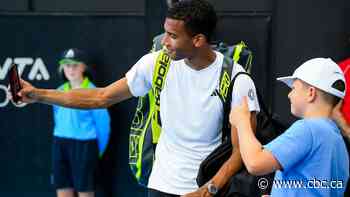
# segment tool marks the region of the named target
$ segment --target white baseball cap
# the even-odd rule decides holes
[[[297,68],[294,72],[292,76],[282,77],[277,78],[277,80],[282,82],[291,87],[294,80],[299,79],[334,96],[339,97],[343,99],[345,95],[346,89],[344,85],[344,89],[337,89],[334,84],[341,83],[345,83],[345,79],[344,75],[342,71],[336,63],[329,58],[314,58],[305,62]]]

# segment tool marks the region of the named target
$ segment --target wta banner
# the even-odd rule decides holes
[[[56,88],[63,82],[60,78],[57,71],[59,58],[64,50],[70,48],[80,48],[88,53],[93,67],[93,82],[98,86],[104,86],[124,76],[126,72],[147,50],[146,44],[144,19],[139,16],[36,16],[32,15],[14,16],[0,16],[0,24],[1,30],[0,41],[1,45],[0,52],[0,146],[2,162],[0,164],[0,173],[2,177],[0,181],[0,196],[9,196],[13,197],[26,196],[46,197],[55,196],[54,190],[51,184],[51,153],[52,133],[54,125],[51,106],[40,104],[16,104],[10,101],[6,95],[8,85],[9,69],[12,64],[16,64],[21,77],[36,86],[42,88]],[[100,196],[113,196],[112,194],[123,196],[130,194],[134,196],[144,196],[143,189],[138,187],[129,170],[128,163],[128,125],[131,121],[134,108],[134,102],[130,101],[109,109],[112,120],[112,134],[110,144],[105,155],[101,162],[103,169],[101,173],[103,177],[99,182],[98,192]],[[126,31],[121,27],[131,27]]]
[[[54,190],[50,183],[51,171],[51,151],[52,133],[54,125],[52,118],[52,106],[40,104],[17,105],[6,99],[6,91],[8,83],[8,71],[12,62],[18,66],[20,76],[34,85],[41,88],[57,88],[62,82],[57,72],[59,58],[64,50],[70,48],[79,48],[91,54],[94,77],[92,81],[98,86],[105,86],[124,76],[127,71],[151,48],[152,37],[164,31],[159,16],[153,18],[136,14],[124,16],[118,15],[41,15],[1,15],[0,20],[1,33],[0,38],[0,141],[1,158],[7,162],[0,162],[0,196],[7,196],[16,197],[25,196],[46,197],[55,196]],[[128,164],[129,140],[129,134],[132,117],[136,108],[136,99],[132,99],[113,106],[109,110],[111,117],[111,132],[110,141],[104,156],[100,163],[97,197],[116,197],[125,196],[142,197],[146,195],[145,190],[138,185],[132,174]],[[237,15],[223,14],[215,36],[215,40],[233,44],[243,40],[253,52],[254,57],[252,70],[256,85],[269,98],[271,89],[268,83],[271,78],[267,67],[269,48],[270,17],[265,15]],[[148,12],[153,15],[158,12]]]

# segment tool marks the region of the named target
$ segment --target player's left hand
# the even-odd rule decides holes
[[[182,196],[183,197],[212,197],[213,195],[209,193],[207,186],[207,184],[204,185],[196,190],[197,191],[192,192]]]

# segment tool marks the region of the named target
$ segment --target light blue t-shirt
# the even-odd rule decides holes
[[[268,144],[263,147],[270,151],[279,162],[284,170],[277,171],[275,177],[271,195],[274,196],[328,196],[343,196],[345,191],[349,175],[349,160],[347,150],[339,129],[332,120],[325,118],[313,118],[309,119],[304,119],[297,121],[283,134]]]
[[[54,130],[54,136],[64,138],[79,140],[88,140],[97,139],[100,155],[104,152],[107,146],[109,138],[110,130],[110,117],[106,109],[91,109],[87,110],[70,108],[53,105],[54,123],[55,123]],[[83,88],[95,88],[94,84],[88,81],[87,82],[87,87]],[[63,91],[64,84],[58,88],[58,89]]]

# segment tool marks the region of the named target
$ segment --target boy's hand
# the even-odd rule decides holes
[[[241,123],[245,121],[248,121],[249,123],[251,116],[250,118],[251,114],[250,111],[249,111],[247,98],[246,95],[243,99],[241,104],[236,106],[231,109],[230,116],[230,121],[231,125],[237,127]]]

